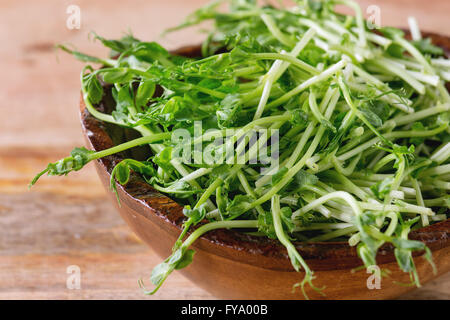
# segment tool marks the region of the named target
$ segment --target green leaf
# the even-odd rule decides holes
[[[90,155],[96,152],[92,151],[94,150],[89,150],[84,147],[76,147],[71,151],[71,155],[74,160],[74,169],[77,170],[81,169],[89,160]]]
[[[299,56],[299,58],[310,65],[315,66],[316,66],[324,60],[324,56],[326,53],[324,50],[318,47],[312,42],[310,42],[301,52]]]
[[[393,43],[391,44],[390,44],[386,50],[389,55],[396,58],[403,58],[404,56],[405,49],[401,46],[399,44]]]
[[[377,198],[381,200],[385,198],[385,196],[389,194],[391,190],[392,183],[394,182],[394,178],[392,177],[388,177],[383,180],[370,187],[371,190]]]
[[[185,206],[183,209],[183,214],[187,217],[191,219],[192,219],[194,225],[198,224],[201,221],[205,218],[206,214],[206,209],[204,205],[203,205],[198,208],[191,209],[191,207],[189,206]]]
[[[128,114],[128,110],[130,107],[134,107],[134,101],[132,93],[128,85],[122,85],[117,91],[114,87],[113,94],[113,96],[116,102],[116,108],[115,113],[121,113]]]
[[[395,154],[398,155],[411,155],[414,153],[415,149],[414,145],[410,145],[408,148],[407,146],[394,144],[392,149]]]
[[[440,47],[433,45],[432,42],[431,38],[424,38],[426,39],[415,40],[417,41],[412,41],[412,44],[423,54],[428,54],[434,56],[440,56],[444,55],[444,50]]]
[[[219,128],[225,128],[234,126],[237,121],[237,117],[240,116],[241,106],[240,96],[233,94],[226,96],[220,103],[220,105],[216,113]]]
[[[109,48],[113,50],[112,51],[111,56],[113,56],[123,52],[130,48],[135,43],[139,42],[139,40],[135,39],[132,35],[128,35],[119,40],[109,39],[100,36],[93,32],[94,38],[95,39],[101,41],[104,46]]]
[[[405,249],[397,248],[394,250],[394,254],[398,263],[399,267],[405,272],[410,272],[414,270],[415,268],[411,253],[411,251]]]
[[[392,241],[392,242],[396,247],[400,249],[411,250],[423,250],[425,249],[425,245],[424,243],[419,241],[411,240],[400,238],[394,238]]]
[[[56,176],[66,175],[73,171],[77,171],[83,168],[87,163],[91,161],[90,154],[91,156],[94,152],[83,147],[81,148],[74,148],[72,151],[70,156],[53,163],[48,164],[47,168],[42,171],[36,175],[30,183],[30,187],[36,183],[40,177],[46,173],[50,176]]]
[[[122,162],[118,164],[115,168],[114,175],[115,179],[121,184],[123,185],[127,183],[128,183],[130,176],[130,168],[127,163],[126,161],[122,161]]]
[[[263,233],[268,237],[272,239],[277,239],[277,237],[273,223],[273,218],[271,212],[265,212],[263,213],[258,215],[258,231]]]
[[[390,110],[390,109],[387,103],[381,100],[370,100],[370,101],[363,103],[361,107],[360,108],[362,112],[363,110],[364,115],[367,115],[367,118],[371,124],[377,127],[378,127],[380,123],[382,124],[389,118]],[[372,122],[371,117],[375,118]],[[367,114],[371,114],[370,116]]]
[[[103,88],[100,83],[95,73],[91,73],[86,75],[83,77],[83,85],[87,93],[88,98],[91,103],[95,104],[99,103],[102,99],[103,95]]]
[[[57,47],[55,48],[60,49],[68,53],[73,55],[77,60],[84,62],[90,62],[102,64],[104,63],[104,60],[103,60],[99,58],[82,53],[78,51],[69,49],[68,47],[61,44],[59,44],[55,46]]]
[[[236,47],[230,52],[230,56],[234,62],[238,62],[246,59],[249,57],[249,53],[242,49],[244,48],[241,47]]]
[[[383,35],[389,38],[393,39],[398,36],[403,38],[405,34],[403,31],[397,28],[391,27],[383,27],[378,30],[383,34]]]
[[[368,108],[361,107],[360,110],[361,112],[367,120],[371,124],[375,127],[379,127],[382,126],[383,122],[379,116],[371,110]]]
[[[281,218],[283,226],[284,229],[289,233],[290,233],[294,232],[295,226],[295,225],[291,218],[292,216],[292,209],[288,207],[285,207],[281,208]]]
[[[124,159],[116,165],[113,169],[111,173],[110,182],[110,189],[116,193],[117,200],[120,203],[119,197],[115,181],[116,179],[121,185],[125,185],[129,182],[131,170],[142,175],[147,182],[151,182],[152,177],[156,176],[156,172],[153,166],[150,162],[143,161],[139,161],[132,159]]]
[[[309,123],[309,118],[307,113],[300,109],[295,109],[291,111],[292,115],[292,118],[291,123],[298,126],[302,127],[302,128],[307,126]]]
[[[151,281],[153,285],[158,286],[167,278],[168,274],[172,271],[172,267],[169,263],[163,262],[153,268],[151,275]]]
[[[155,92],[156,86],[154,82],[150,81],[146,80],[148,81],[141,81],[137,90],[135,98],[135,103],[138,108],[143,107],[145,107],[149,101],[153,96]]]
[[[228,202],[228,186],[222,185],[223,186],[219,186],[216,190],[216,201],[219,212],[221,215],[222,216],[226,215],[227,213],[226,208],[227,210]]]
[[[129,69],[125,68],[116,68],[116,69],[105,72],[102,73],[103,80],[104,82],[113,84],[116,83],[125,83],[129,82],[133,79],[134,75]]]
[[[212,79],[204,78],[206,79],[202,79],[197,85],[205,88],[212,89],[216,89],[218,88],[222,85],[222,81],[221,81],[217,79]]]
[[[426,130],[426,129],[422,122],[414,122],[411,128],[411,130],[416,131],[422,131]],[[418,146],[421,144],[425,141],[425,138],[421,137],[414,137],[409,139],[410,143],[416,145],[414,146]]]
[[[424,170],[433,166],[434,165],[432,161],[431,160],[424,157],[415,157],[413,162],[410,165],[410,167],[417,167],[417,169],[413,170],[410,174],[414,179],[418,178],[419,174]]]
[[[322,1],[312,0],[307,0],[308,7],[312,10],[318,12],[320,12],[321,11],[323,7],[323,3]]]
[[[282,179],[288,171],[288,168],[286,167],[284,167],[280,169],[272,176],[272,186],[276,185],[278,182],[282,180]]]
[[[320,180],[314,175],[309,173],[304,170],[300,170],[294,177],[295,186],[297,190],[302,189],[304,186],[309,185],[314,185]]]
[[[163,169],[163,170],[167,172],[171,172],[173,170],[173,166],[171,164],[173,147],[167,147],[162,150],[154,157],[153,158],[153,162]]]
[[[151,63],[155,61],[158,61],[164,65],[169,65],[166,60],[169,56],[168,51],[156,42],[139,42],[128,52],[140,60],[145,61]]]
[[[246,195],[238,195],[234,197],[234,199],[228,204],[227,208],[227,212],[230,217],[230,219],[234,219],[247,211],[251,209],[253,201],[255,200],[251,197]]]
[[[188,249],[184,254],[178,261],[175,267],[176,270],[182,269],[186,267],[192,263],[195,252],[193,249]]]
[[[213,169],[210,174],[212,179],[214,180],[218,178],[225,180],[229,173],[229,169],[230,169],[229,165],[225,164],[223,164],[221,165],[213,168]]]

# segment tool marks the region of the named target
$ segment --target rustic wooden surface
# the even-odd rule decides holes
[[[159,41],[169,48],[200,41],[203,37],[191,30],[160,39],[159,34],[164,28],[172,26],[205,0],[172,0],[168,1],[148,0],[117,1],[59,0],[24,1],[0,0],[0,71],[0,108],[1,112],[0,141],[0,299],[210,299],[215,298],[175,272],[156,296],[145,297],[136,284],[139,277],[147,278],[153,266],[160,261],[158,256],[131,233],[110,202],[97,177],[93,166],[64,178],[45,178],[29,192],[26,185],[35,173],[45,167],[48,162],[64,156],[75,146],[83,143],[78,117],[79,73],[82,64],[62,53],[55,54],[52,48],[55,43],[71,43],[81,50],[97,54],[107,53],[99,45],[87,40],[88,33],[93,30],[106,37],[116,37],[131,29],[137,37]],[[450,0],[413,0],[362,1],[363,9],[372,4],[380,5],[382,25],[405,26],[408,15],[415,15],[423,29],[450,35],[450,24],[447,16],[450,11]],[[406,299],[450,299],[450,273],[402,297]],[[67,6],[77,4],[81,9],[81,29],[69,30],[66,26]],[[66,289],[67,268],[72,264],[81,268],[81,290]]]

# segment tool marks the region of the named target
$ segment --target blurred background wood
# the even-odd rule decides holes
[[[29,1],[0,0],[0,71],[0,108],[2,116],[0,130],[0,299],[210,299],[215,298],[175,272],[156,296],[143,296],[137,284],[139,277],[147,279],[152,268],[160,259],[131,233],[107,198],[92,165],[65,178],[45,178],[29,192],[26,187],[31,178],[49,162],[64,156],[75,146],[83,145],[78,113],[79,85],[79,74],[82,64],[64,53],[55,53],[53,46],[57,43],[71,43],[81,51],[102,55],[108,53],[98,44],[88,40],[88,32],[94,31],[103,36],[115,38],[130,30],[139,38],[158,41],[170,49],[187,44],[200,42],[203,36],[194,30],[186,30],[161,38],[160,34],[166,28],[176,24],[195,8],[207,2],[203,0],[135,0],[123,1],[51,0]],[[382,25],[407,26],[407,16],[415,15],[422,29],[450,35],[449,20],[450,0],[381,0],[360,1],[364,9],[373,4],[380,6]],[[400,298],[403,299],[450,299],[450,273]],[[81,268],[81,290],[66,289],[67,269],[72,264]],[[66,11],[69,5],[78,5],[81,10],[81,29],[67,29],[66,22],[69,15]]]

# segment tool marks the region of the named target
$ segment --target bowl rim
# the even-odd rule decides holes
[[[293,271],[286,249],[277,240],[245,234],[237,231],[219,229],[204,234],[194,243],[193,247],[204,250],[212,254],[218,255],[238,262],[275,270]],[[126,205],[147,219],[157,217],[161,224],[166,224],[181,232],[182,225],[185,217],[182,213],[182,206],[170,198],[160,193],[140,179],[136,174],[132,173],[132,177],[126,185],[117,184],[119,195],[122,205]],[[355,247],[350,247],[347,242],[310,242],[306,243],[297,241],[293,243],[312,270],[331,270],[360,267],[362,264]],[[80,115],[83,132],[88,145],[92,150],[99,151],[109,148],[114,145],[102,122],[89,114],[81,95],[80,104]],[[412,231],[409,236],[410,239],[422,241],[433,251],[450,246],[450,219],[419,229]],[[97,160],[97,168],[105,172],[109,178],[113,166],[123,159],[118,155],[111,155]],[[379,250],[377,257],[377,264],[392,263],[395,259],[393,252],[394,248],[391,244],[384,244]],[[433,43],[443,48],[448,56],[450,56],[450,37],[427,32],[423,32],[424,37],[431,37]],[[198,56],[200,45],[183,47],[171,52],[175,54],[192,57]],[[206,222],[205,220],[192,229],[188,234]]]

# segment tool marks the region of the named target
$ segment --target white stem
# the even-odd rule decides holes
[[[322,197],[311,202],[305,206],[299,209],[292,214],[292,219],[295,220],[299,216],[309,211],[314,209],[320,205],[321,205],[332,199],[341,199],[348,203],[351,208],[356,216],[361,215],[362,211],[357,202],[351,194],[347,192],[342,191],[338,191],[326,195]]]
[[[411,16],[409,17],[408,18],[408,22],[410,30],[411,35],[413,40],[416,41],[423,39],[416,19],[414,19],[416,18]]]

